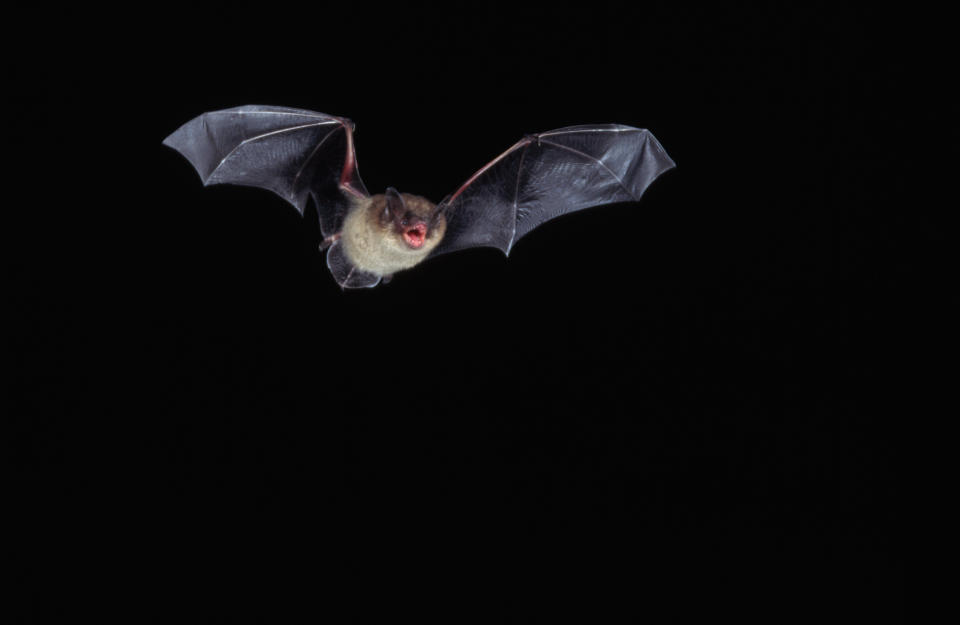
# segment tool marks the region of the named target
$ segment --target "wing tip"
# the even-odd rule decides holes
[[[183,125],[182,125],[164,138],[161,143],[163,145],[182,153],[182,149],[178,144],[182,142],[179,139],[183,132]]]

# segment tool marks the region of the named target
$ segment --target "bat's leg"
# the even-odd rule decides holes
[[[319,247],[321,251],[326,249],[341,238],[341,233],[337,233],[324,238]]]
[[[325,242],[329,245],[326,254],[326,263],[336,281],[342,289],[367,288],[375,286],[380,282],[380,275],[362,270],[352,263],[346,255],[339,234],[327,238]]]
[[[389,274],[381,277],[382,284],[386,284],[390,282],[392,278],[393,274]]]

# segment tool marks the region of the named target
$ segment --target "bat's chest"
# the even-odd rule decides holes
[[[350,211],[344,222],[341,239],[344,251],[348,259],[360,269],[380,275],[389,275],[402,270],[410,268],[422,261],[436,245],[436,241],[428,241],[419,249],[412,249],[390,231],[379,228],[366,218],[364,209],[358,208]]]

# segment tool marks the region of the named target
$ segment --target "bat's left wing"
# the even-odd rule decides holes
[[[448,222],[446,235],[432,255],[481,246],[495,247],[508,254],[516,241],[544,222],[564,214],[604,204],[639,200],[646,189],[657,177],[676,165],[649,130],[614,124],[573,126],[527,136],[478,171],[440,205]]]
[[[351,120],[308,110],[266,105],[245,105],[238,107],[204,113],[183,125],[164,140],[164,144],[176,150],[189,160],[199,174],[204,185],[229,184],[259,187],[273,191],[303,214],[310,196],[315,200],[324,236],[339,232],[350,196],[365,197],[369,195],[359,175],[352,136],[354,125]]]
[[[199,174],[204,185],[229,184],[259,187],[273,191],[295,207],[302,215],[311,196],[316,206],[322,232],[326,238],[338,234],[353,200],[370,196],[359,175],[353,141],[354,124],[351,120],[308,110],[276,106],[246,105],[229,109],[207,112],[189,121],[165,139],[163,143],[179,152],[189,160]],[[379,276],[358,270],[348,262],[338,241],[334,242],[327,251],[327,264],[340,286],[355,288],[376,286]]]

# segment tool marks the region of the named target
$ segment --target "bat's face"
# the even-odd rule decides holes
[[[411,250],[420,250],[429,242],[434,244],[438,242],[437,237],[443,235],[443,229],[441,223],[442,217],[433,203],[421,197],[407,194],[401,194],[390,188],[385,195],[385,207],[381,214],[381,218],[383,226],[390,229],[396,238]]]
[[[428,225],[425,220],[408,210],[406,213],[393,219],[393,229],[396,235],[400,237],[403,242],[412,249],[420,249],[425,242],[428,230]]]

